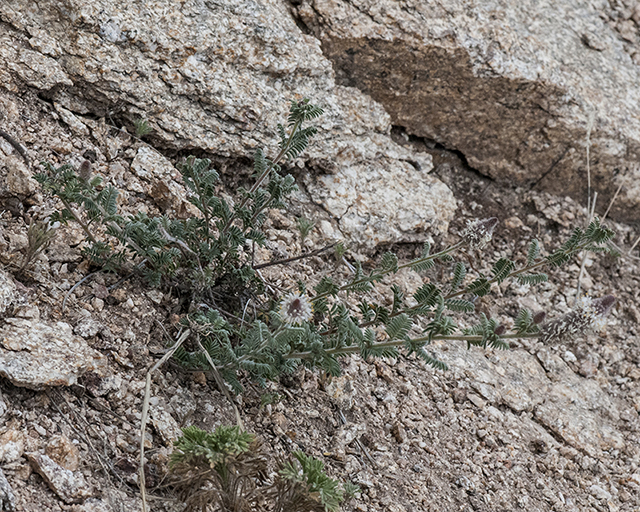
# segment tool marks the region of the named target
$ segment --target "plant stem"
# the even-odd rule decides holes
[[[518,270],[514,270],[503,279],[503,281],[517,276],[521,274],[535,269],[548,264],[548,258],[544,258],[537,262],[522,268]],[[457,292],[449,294],[444,297],[445,300],[459,296],[465,293],[468,293],[466,288]],[[571,252],[572,255],[578,253],[583,250],[591,244],[591,242],[588,242],[581,245]],[[495,283],[499,280],[495,277],[487,281],[490,286]]]
[[[483,341],[483,337],[478,335],[436,335],[430,341],[443,340],[455,340],[471,342],[479,342]],[[361,348],[356,345],[336,348],[326,350],[325,354],[332,356],[337,356],[357,353],[361,353]],[[407,343],[407,340],[393,340],[391,341],[383,342],[372,344],[370,348],[374,350],[377,349],[398,347]],[[515,333],[500,335],[498,339],[511,339],[534,338],[539,337],[540,333],[521,334]],[[283,357],[286,359],[311,359],[313,355],[312,352],[300,352],[289,354]],[[410,339],[409,342],[417,343],[430,340],[428,336]]]
[[[67,210],[69,211],[76,221],[81,227],[91,242],[94,243],[97,241],[90,231],[87,224],[81,219],[71,206],[67,200],[62,197],[59,193],[58,196]]]
[[[416,259],[402,265],[398,266],[397,270],[390,269],[382,271],[374,275],[366,277],[342,286],[338,290],[338,292],[342,291],[346,291],[358,285],[376,280],[390,273],[406,268],[421,264],[431,260],[439,258],[448,254],[466,245],[466,242],[458,242],[458,243],[438,253]],[[333,294],[330,292],[326,292],[309,299],[313,302]]]
[[[315,256],[332,248],[336,246],[338,243],[333,243],[320,249],[310,252],[301,254],[301,255],[284,259],[277,260],[269,262],[251,266],[255,270],[272,266],[284,264],[296,261],[302,259]]]
[[[304,119],[300,119],[295,122],[292,128],[288,139],[276,157],[267,167],[259,177],[249,191],[248,191],[237,209],[240,210],[246,206],[250,199],[252,194],[259,188],[266,179],[272,170],[286,154],[296,133],[299,129]],[[234,215],[227,221],[220,234],[226,234],[237,217]]]

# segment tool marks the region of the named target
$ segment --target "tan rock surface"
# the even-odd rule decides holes
[[[87,371],[99,368],[105,364],[105,357],[100,353],[90,348],[82,338],[73,334],[70,326],[63,322],[53,324],[17,318],[8,318],[0,328],[0,375],[10,380],[14,385],[34,389],[41,389],[46,386],[68,386],[77,382],[78,377]]]
[[[0,5],[0,16],[8,25],[0,52],[0,64],[8,70],[5,89],[14,90],[25,85],[51,94],[57,116],[74,134],[101,137],[102,128],[86,115],[115,119],[133,129],[134,120],[148,118],[154,142],[167,150],[190,151],[194,149],[219,157],[244,160],[262,145],[269,151],[277,146],[276,124],[285,118],[289,100],[307,97],[324,109],[317,140],[295,166],[305,167],[307,180],[320,195],[320,201],[351,243],[373,246],[379,242],[411,241],[426,228],[433,232],[445,231],[456,207],[449,189],[428,173],[431,169],[430,157],[417,155],[395,144],[388,135],[391,120],[380,106],[357,90],[335,86],[331,64],[322,54],[318,40],[300,32],[283,1],[241,3],[231,0],[216,3],[182,2],[179,10],[171,0],[163,0],[137,5],[125,0],[106,0],[89,4],[82,2],[42,2],[36,10],[25,0]],[[375,188],[380,192],[391,183],[396,193],[392,202],[361,200]],[[334,181],[346,182],[355,196],[336,193]],[[147,177],[142,156],[138,153],[133,171]],[[393,228],[398,211],[406,210],[411,213],[400,220],[401,229]],[[382,168],[383,181],[369,182],[363,177],[379,173]],[[412,172],[406,163],[421,161],[422,172]],[[376,225],[376,239],[362,234],[370,225]],[[130,189],[141,193],[144,189],[134,183]],[[323,182],[318,176],[323,174],[334,175]],[[355,201],[355,205],[342,222],[342,217]],[[175,195],[171,181],[164,185]],[[117,149],[113,148],[104,152],[112,156]],[[154,193],[164,203],[161,190]],[[18,50],[26,45],[36,50]]]
[[[582,199],[586,196],[586,138],[590,126],[592,184],[600,195],[603,212],[618,185],[623,184],[614,212],[621,219],[632,220],[640,214],[640,67],[629,55],[640,55],[637,43],[628,43],[620,33],[621,12],[610,15],[620,21],[613,28],[607,23],[608,1],[482,1],[425,2],[421,0],[303,0],[296,11],[301,21],[321,40],[324,54],[334,63],[338,83],[357,87],[381,103],[392,117],[393,123],[406,127],[410,133],[430,139],[463,153],[471,166],[504,183],[514,182]],[[639,29],[629,20],[636,38]]]

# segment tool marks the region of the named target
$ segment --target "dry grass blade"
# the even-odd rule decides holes
[[[581,288],[581,280],[584,273],[587,255],[589,251],[583,251],[581,262],[580,271],[578,277],[576,297],[575,302],[577,302],[580,296]],[[591,210],[588,211],[588,220],[587,225],[589,225],[593,220],[595,212],[595,208],[597,199],[597,192],[595,192],[591,206]]]
[[[204,354],[210,366],[215,379],[217,384],[220,389],[225,395],[233,407],[236,418],[236,422],[238,427],[242,430],[244,430],[244,426],[238,409],[233,400],[226,386],[224,381],[207,350],[206,350],[198,339],[198,345]]]
[[[145,392],[142,411],[140,435],[140,456],[139,479],[140,489],[143,508],[143,512],[147,512],[146,491],[144,469],[144,445],[146,429],[148,418],[150,396],[151,378],[152,373],[156,371],[162,364],[167,361],[189,336],[191,330],[185,330],[181,335],[173,346],[147,373],[146,377]]]

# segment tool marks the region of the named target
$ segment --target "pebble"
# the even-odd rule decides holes
[[[33,468],[45,481],[48,485],[64,502],[69,504],[82,502],[93,494],[92,490],[81,473],[71,471],[62,467],[52,460],[49,456],[34,452],[25,454]]]

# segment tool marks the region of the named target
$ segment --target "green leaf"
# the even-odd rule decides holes
[[[410,317],[405,314],[402,314],[393,318],[387,323],[386,328],[386,332],[390,340],[402,339],[406,339],[408,333],[412,327],[413,323]]]
[[[430,283],[426,283],[421,287],[414,293],[414,298],[421,306],[426,307],[433,307],[438,304],[442,297],[440,289],[434,285]]]
[[[466,289],[466,292],[476,295],[480,297],[489,294],[491,286],[487,279],[484,277],[479,277],[470,284],[468,286]]]
[[[466,276],[466,268],[463,262],[457,262],[454,267],[453,278],[451,285],[450,293],[454,292],[460,287],[464,280]]]
[[[501,258],[493,265],[491,272],[494,277],[493,277],[498,284],[502,283],[509,275],[515,267],[515,263],[507,258]]]
[[[446,308],[452,311],[463,312],[472,312],[476,309],[474,303],[467,300],[454,298],[455,299],[449,299],[445,300],[445,304]]]
[[[527,255],[527,266],[533,265],[535,261],[538,257],[540,253],[540,245],[538,239],[533,239],[530,244]]]
[[[429,257],[431,246],[429,242],[425,242],[421,256],[416,260],[410,264],[410,268],[418,272],[429,270],[435,266],[433,259],[429,259],[425,260],[424,259]]]
[[[529,274],[518,274],[517,279],[518,283],[524,285],[535,285],[544,282],[548,281],[548,276],[544,273],[533,273]]]
[[[385,252],[382,258],[380,266],[382,271],[387,272],[392,272],[394,273],[398,271],[398,258],[394,253],[390,252]]]
[[[448,365],[438,359],[434,356],[430,354],[421,347],[420,347],[413,351],[424,361],[429,365],[436,369],[447,371],[448,369]]]

